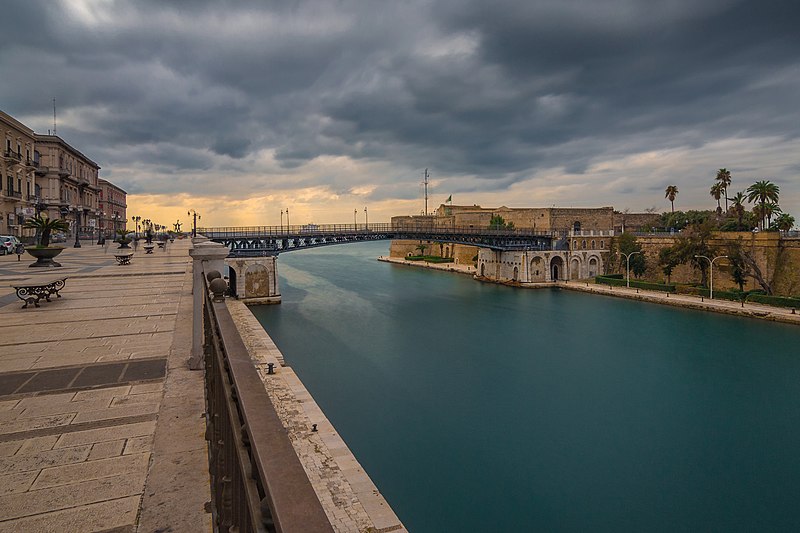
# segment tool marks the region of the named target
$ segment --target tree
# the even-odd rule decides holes
[[[667,278],[667,284],[670,284],[671,280],[671,275],[675,267],[680,263],[680,259],[673,247],[664,247],[659,252],[659,266],[661,266],[663,272]]]
[[[50,244],[51,233],[54,231],[69,231],[69,225],[64,219],[50,219],[45,213],[41,213],[29,219],[24,223],[24,228],[31,228],[35,229],[38,235],[38,245],[41,247],[48,247]]]
[[[731,183],[731,173],[726,168],[722,168],[717,171],[716,180],[721,184],[724,192],[726,205],[726,213],[728,209],[728,202],[727,189]]]
[[[748,264],[743,257],[742,243],[742,239],[740,236],[736,242],[729,243],[727,246],[727,257],[731,278],[739,287],[739,291],[744,291],[744,286],[750,273]]]
[[[507,224],[503,217],[499,215],[492,215],[490,222],[489,229],[514,229],[514,222],[508,222]]]
[[[773,215],[778,215],[782,212],[778,204],[773,202],[767,202],[762,204],[762,211],[767,220],[767,224],[765,228],[771,227],[771,219]]]
[[[717,212],[720,213],[721,211],[720,200],[725,190],[723,184],[719,182],[713,185],[710,190],[710,195],[716,200],[718,205]],[[727,210],[727,196],[726,198],[726,212]]]
[[[419,250],[420,254],[418,255],[423,256],[424,256],[424,253],[427,247],[427,245],[426,245],[421,242],[420,243],[420,244],[416,246],[415,250]]]
[[[674,246],[674,252],[679,263],[689,263],[701,271],[701,283],[705,286],[707,283],[707,273],[708,261],[699,256],[713,257],[711,255],[716,255],[709,243],[714,226],[711,220],[701,224],[691,226],[685,230]]]
[[[677,186],[673,185],[669,185],[665,190],[665,198],[669,199],[671,203],[672,207],[672,211],[674,214],[674,201],[679,191],[678,190]]]
[[[794,225],[795,221],[794,217],[787,213],[781,213],[776,219],[774,223],[775,229],[782,231],[789,231]]]
[[[642,251],[642,246],[638,243],[635,235],[626,232],[621,234],[617,240],[617,245],[621,254],[620,266],[628,267],[628,260],[624,258],[628,254],[630,257],[629,262],[631,271],[635,277],[641,277],[646,271],[646,260]],[[639,252],[633,255],[629,255],[635,252]]]
[[[756,202],[761,206],[768,202],[777,203],[778,201],[780,190],[778,186],[767,180],[760,180],[755,183],[746,189],[747,197],[748,202]],[[760,210],[760,229],[764,229],[763,219],[766,217],[766,213],[762,206]]]
[[[732,206],[731,208],[737,217],[738,224],[737,226],[737,230],[742,230],[742,221],[745,211],[744,202],[747,200],[743,192],[738,192],[731,198],[732,202]]]

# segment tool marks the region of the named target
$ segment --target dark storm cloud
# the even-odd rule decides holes
[[[184,171],[226,172],[226,187],[244,194],[253,188],[253,173],[274,187],[321,185],[344,191],[366,179],[322,172],[305,176],[303,167],[321,156],[343,156],[366,162],[382,162],[396,170],[373,179],[372,198],[405,198],[416,193],[416,167],[433,166],[455,192],[503,190],[544,170],[559,168],[570,174],[584,174],[598,157],[620,157],[655,150],[696,147],[727,138],[768,137],[796,139],[800,130],[796,100],[800,87],[798,9],[792,1],[708,0],[580,0],[332,3],[319,0],[287,2],[61,2],[17,0],[5,4],[2,21],[0,108],[31,123],[39,131],[49,127],[49,104],[56,96],[63,119],[58,131],[111,172],[118,166],[172,174],[177,179],[147,182],[154,191],[179,192]],[[196,194],[215,181],[212,177],[191,186]],[[261,167],[264,153],[274,154],[274,164]],[[653,189],[652,182],[633,190]]]

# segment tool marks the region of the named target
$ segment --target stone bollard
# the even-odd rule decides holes
[[[225,260],[229,252],[228,248],[221,244],[207,241],[195,244],[189,253],[193,260],[193,283],[192,287],[193,293],[193,321],[192,354],[189,360],[189,368],[193,370],[203,370],[203,307],[204,303],[203,284],[203,272],[215,270],[219,273],[225,269]]]

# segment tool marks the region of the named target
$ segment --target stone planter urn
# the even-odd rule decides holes
[[[34,263],[30,264],[29,267],[62,267],[60,263],[54,261],[53,259],[63,251],[64,247],[52,247],[38,248],[37,247],[25,249],[29,254],[38,260]]]
[[[120,249],[130,249],[129,243],[131,242],[128,240],[124,240],[126,241],[116,241],[121,245],[117,248]]]

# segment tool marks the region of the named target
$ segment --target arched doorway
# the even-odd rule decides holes
[[[481,263],[480,271],[480,275],[481,277],[485,277],[485,263]]]
[[[536,282],[544,282],[546,279],[546,267],[541,257],[534,257],[530,263],[530,277],[531,281]]]
[[[237,283],[237,277],[235,269],[229,265],[228,269],[229,279],[229,291],[232,296],[239,297],[236,291]]]
[[[596,257],[591,257],[589,260],[589,277],[593,277],[597,276],[598,269],[597,266],[598,265]]]
[[[577,258],[573,258],[570,263],[570,279],[575,280],[579,279],[580,275],[580,263]]]
[[[515,266],[513,270],[513,276],[512,280],[516,282],[517,281],[518,281],[519,274],[519,270],[518,267]]]
[[[557,257],[553,257],[550,263],[551,275],[551,280],[556,281],[562,278],[564,271],[564,262],[560,256],[555,256]]]

